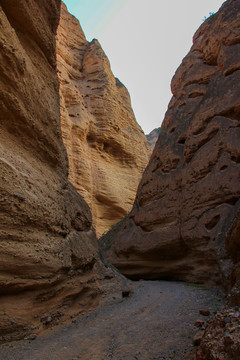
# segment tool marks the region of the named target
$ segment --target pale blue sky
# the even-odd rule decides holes
[[[95,37],[99,40],[110,62],[114,75],[120,79],[129,90],[136,118],[146,134],[153,129],[160,126],[171,97],[170,82],[178,66],[191,47],[193,34],[201,24],[204,16],[208,16],[209,12],[216,12],[222,4],[223,0],[204,0],[198,1],[186,0],[79,0],[65,0],[68,10],[78,18],[88,41]]]

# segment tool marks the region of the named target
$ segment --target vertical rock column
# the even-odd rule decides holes
[[[117,222],[129,212],[133,203],[140,178],[149,158],[151,151],[147,144],[146,138],[142,130],[136,121],[131,105],[129,93],[122,83],[113,76],[108,59],[96,38],[90,42],[86,41],[84,34],[77,19],[68,12],[66,6],[62,3],[60,23],[57,35],[57,65],[60,84],[61,116],[63,139],[68,154],[70,167],[69,179],[90,206],[93,216],[93,223],[98,235],[109,229],[111,225]]]

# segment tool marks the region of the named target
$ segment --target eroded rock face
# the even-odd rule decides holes
[[[183,60],[172,81],[173,96],[166,114],[159,137],[147,168],[140,183],[133,208],[128,217],[112,230],[102,239],[101,244],[105,257],[121,270],[126,275],[133,278],[163,278],[216,284],[224,286],[228,294],[226,306],[207,326],[194,358],[198,360],[238,360],[240,351],[240,311],[240,180],[240,127],[240,0],[230,0],[225,2],[219,12],[204,22],[195,35],[193,45],[189,53]]]
[[[156,143],[160,132],[161,130],[160,126],[159,128],[156,128],[151,131],[148,135],[146,135],[149,146],[153,149],[154,149]]]
[[[78,313],[95,307],[104,296],[106,291],[115,292],[120,296],[121,283],[113,280],[116,276],[111,270],[105,268],[99,259],[96,235],[92,227],[91,213],[89,207],[68,180],[68,167],[67,156],[62,141],[60,121],[59,89],[56,68],[55,33],[59,20],[60,0],[2,0],[0,7],[0,138],[0,275],[0,342],[20,338],[30,333],[36,333]]]
[[[218,313],[205,330],[200,346],[196,351],[196,360],[212,360],[216,359],[223,360],[238,360],[240,351],[240,314],[239,309],[233,308],[228,308]]]
[[[240,30],[240,0],[230,0],[223,5],[219,12],[204,22],[194,36],[193,46],[174,76],[171,84],[173,95],[163,123],[161,132],[147,168],[140,183],[133,208],[128,217],[117,230],[108,236],[108,249],[105,256],[126,275],[132,278],[163,278],[219,284],[230,286],[234,291],[236,301],[239,305],[239,255],[240,239],[239,235],[240,157],[240,130],[239,126],[240,114]]]
[[[57,37],[57,49],[58,73],[60,82],[61,116],[63,139],[69,158],[69,179],[91,208],[94,226],[98,235],[101,234],[126,215],[131,209],[142,173],[147,164],[151,151],[147,144],[146,137],[136,121],[131,106],[130,98],[127,90],[121,82],[113,76],[109,62],[99,43],[96,39],[89,43],[86,39],[78,21],[67,12],[66,6],[62,3],[61,17]]]

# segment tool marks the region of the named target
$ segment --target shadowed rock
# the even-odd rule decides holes
[[[121,286],[116,276],[110,269],[106,269],[99,258],[97,240],[92,225],[91,213],[89,207],[68,180],[68,166],[67,155],[61,138],[59,90],[56,68],[55,33],[59,21],[60,7],[60,0],[2,0],[0,7],[0,144],[0,294],[0,342],[21,338],[28,334],[37,333],[63,320],[94,307],[109,294],[116,292],[116,299],[122,297]]]
[[[132,278],[159,279],[165,278],[222,285],[228,293],[227,307],[212,320],[206,328],[196,355],[196,360],[223,359],[238,359],[240,351],[239,335],[240,275],[240,130],[240,6],[240,0],[230,0],[225,2],[219,11],[204,22],[194,36],[192,47],[174,76],[171,84],[173,96],[161,128],[161,132],[150,160],[141,180],[133,208],[127,218],[112,229],[100,242],[106,258],[116,266],[124,274]]]
[[[238,213],[240,189],[240,166],[239,162],[240,140],[239,122],[240,118],[240,71],[239,58],[240,54],[239,13],[239,1],[227,1],[220,11],[204,22],[194,36],[192,47],[174,76],[171,84],[173,96],[166,114],[159,137],[147,168],[142,177],[132,211],[116,232],[112,232],[112,245],[107,252],[108,259],[126,275],[132,278],[164,278],[213,283],[228,286],[231,274],[238,260],[239,239],[230,228],[238,233]]]
[[[160,126],[159,128],[156,128],[149,133],[150,134],[146,135],[149,146],[151,146],[151,147],[153,150],[158,139],[160,131],[161,131],[161,130]]]

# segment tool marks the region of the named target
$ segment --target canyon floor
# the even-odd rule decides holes
[[[106,360],[110,359],[121,360],[152,360],[173,359],[181,360],[187,358],[186,354],[192,353],[194,349],[193,338],[198,329],[193,325],[197,319],[207,321],[222,307],[224,296],[220,291],[214,288],[180,282],[156,281],[142,281],[132,283],[132,290],[129,296],[124,298],[122,302],[107,307],[99,308],[92,312],[74,320],[70,323],[42,335],[33,340],[24,340],[0,346],[0,359],[10,360]],[[200,309],[206,309],[210,310],[210,316],[204,316],[199,313]]]

